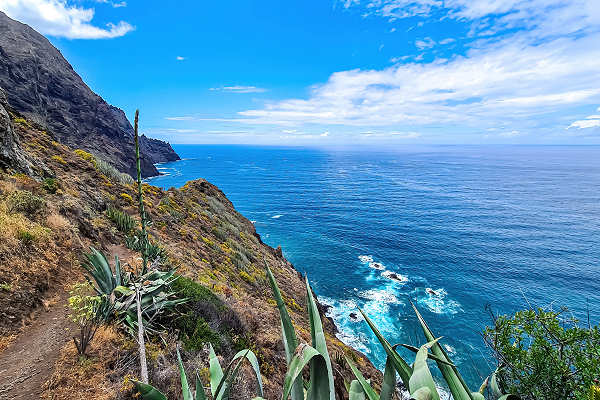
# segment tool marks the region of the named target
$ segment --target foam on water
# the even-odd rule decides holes
[[[284,215],[275,215],[270,218],[274,219],[278,219],[282,217]]]

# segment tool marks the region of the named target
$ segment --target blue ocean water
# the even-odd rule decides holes
[[[184,160],[158,166],[165,175],[151,179],[150,183],[165,188],[182,186],[188,180],[203,177],[222,189],[240,212],[253,221],[264,241],[273,246],[281,245],[285,256],[302,272],[306,272],[320,300],[331,306],[330,313],[340,329],[339,338],[365,353],[381,368],[386,360],[365,322],[356,316],[358,306],[363,308],[392,343],[423,344],[422,336],[408,300],[414,300],[435,333],[444,336],[443,342],[474,390],[492,368],[480,332],[491,320],[484,307],[489,304],[496,313],[512,313],[527,306],[525,299],[536,306],[566,305],[577,315],[585,319],[588,308],[593,322],[600,320],[600,147],[526,146],[447,146],[411,147],[388,150],[326,150],[268,147],[196,145],[174,146]]]

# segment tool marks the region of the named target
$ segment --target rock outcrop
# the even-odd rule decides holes
[[[135,169],[133,146],[133,128],[122,110],[108,104],[89,88],[57,49],[43,36],[28,26],[13,20],[0,11],[0,87],[4,90],[7,102],[11,109],[44,128],[61,142],[74,148],[80,148],[93,153],[109,162],[121,171],[134,175]],[[142,164],[142,172],[145,177],[159,174],[153,164],[160,162],[172,161],[180,159],[168,143],[143,136],[141,140]]]

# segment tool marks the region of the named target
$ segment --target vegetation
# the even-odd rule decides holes
[[[134,229],[136,222],[134,218],[122,211],[114,207],[109,206],[106,211],[107,217],[116,224],[118,230],[124,233],[128,233]]]
[[[103,174],[112,181],[118,182],[124,184],[130,184],[134,183],[133,178],[128,174],[119,171],[113,166],[105,161],[101,159],[96,159],[96,167],[99,172]]]
[[[495,318],[493,326],[487,328],[484,333],[484,338],[499,363],[497,378],[498,384],[501,388],[518,394],[523,400],[552,399],[586,399],[600,376],[600,331],[598,326],[581,327],[578,320],[571,316],[566,308],[557,311],[531,308],[517,313],[512,316],[503,315]]]
[[[11,193],[7,198],[6,202],[8,211],[11,212],[19,212],[27,215],[28,216],[33,216],[43,210],[46,204],[43,198],[36,195],[26,190],[20,190]]]
[[[42,183],[42,187],[47,193],[51,194],[55,194],[59,187],[58,184],[57,180],[54,178],[46,178]]]
[[[70,316],[71,320],[79,326],[79,337],[73,337],[73,340],[80,356],[85,356],[88,346],[94,337],[98,329],[107,317],[107,311],[105,308],[105,303],[101,296],[90,296],[89,293],[92,286],[88,283],[76,284],[70,292],[71,296],[68,300],[69,308],[71,309]]]

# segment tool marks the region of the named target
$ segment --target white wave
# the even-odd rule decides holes
[[[404,283],[408,282],[409,278],[405,276],[391,271],[383,271],[381,275],[386,278],[394,281],[400,283]]]
[[[395,295],[389,291],[384,289],[371,289],[369,290],[359,292],[359,296],[365,299],[374,301],[379,303],[392,304],[402,304]]]
[[[284,215],[275,215],[270,218],[274,219],[278,219],[282,217]]]
[[[370,267],[377,270],[385,270],[385,266],[381,263],[377,262],[369,262],[369,267]]]
[[[451,354],[452,355],[456,354],[456,349],[452,346],[447,344],[443,344],[443,346],[447,352]]]
[[[255,220],[250,220],[251,223],[254,224],[258,221]]]
[[[453,300],[447,299],[447,293],[444,288],[435,289],[429,288],[417,288],[414,292],[416,295],[418,303],[428,308],[432,312],[438,314],[456,314],[462,310],[461,306],[457,301]]]
[[[359,255],[358,257],[361,262],[365,264],[373,262],[373,257],[370,255]]]

